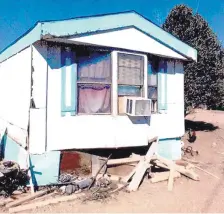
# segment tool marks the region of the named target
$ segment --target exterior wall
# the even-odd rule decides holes
[[[59,46],[54,47],[48,47],[47,55],[41,66],[44,70],[45,61],[49,62],[46,69],[48,73],[46,76],[48,80],[47,87],[47,128],[47,151],[52,150],[77,149],[102,148],[115,148],[148,145],[148,137],[154,137],[157,135],[161,138],[175,138],[184,135],[184,115],[183,72],[183,67],[179,66],[179,68],[174,70],[173,66],[168,66],[167,73],[160,76],[166,75],[167,83],[167,87],[163,89],[166,91],[167,109],[157,114],[153,114],[150,118],[130,118],[127,116],[117,116],[116,108],[117,90],[115,86],[112,90],[113,101],[113,110],[112,115],[80,115],[64,114],[67,116],[61,116],[61,85],[62,71],[72,69],[71,64],[70,67],[61,65],[61,50]],[[31,142],[32,153],[41,153],[45,152],[44,129],[44,106],[42,109],[42,116],[38,115],[38,109],[35,110],[34,119],[35,126],[33,138]],[[115,71],[117,64],[114,51],[112,54],[112,67]],[[70,86],[65,91],[70,95],[66,97],[67,103],[71,103],[71,99]],[[117,80],[116,72],[113,72],[112,82]],[[66,85],[71,83],[68,77]],[[34,66],[34,71],[39,69],[36,63],[37,69]],[[38,126],[36,121],[39,121],[42,118]],[[32,129],[31,130],[32,137]]]
[[[0,128],[8,127],[8,134],[24,147],[26,146],[27,130],[28,126],[29,114],[30,103],[31,87],[31,47],[28,47],[0,64],[0,95],[1,99],[0,112]]]
[[[61,94],[61,74],[62,70],[58,64],[54,66],[49,66],[48,71],[48,92],[47,125],[47,150],[54,150],[78,148],[111,148],[132,146],[147,145],[147,139],[150,132],[150,128],[147,123],[147,120],[137,119],[130,120],[127,116],[119,116],[115,117],[111,115],[81,115],[73,116],[69,115],[61,118],[61,96],[57,96]],[[60,49],[52,47],[49,53],[60,61]],[[113,96],[117,95],[116,89],[113,89]],[[112,73],[116,75],[116,71]],[[113,105],[117,105],[115,101]],[[116,79],[114,76],[112,79]],[[133,124],[133,122],[138,124]]]
[[[176,63],[176,65],[174,68],[174,63],[168,63],[167,74],[167,85],[166,89],[167,103],[167,109],[159,114],[152,114],[150,124],[153,128],[160,138],[174,138],[183,136],[185,132],[184,121],[184,74],[183,67],[182,63]],[[163,96],[165,95],[163,92]]]
[[[47,45],[43,42],[36,42],[32,47],[32,57],[33,79],[33,85],[32,92],[33,106],[30,111],[30,136],[29,140],[30,144],[29,149],[30,153],[35,154],[40,154],[45,151],[46,133],[46,105],[47,101],[46,97],[47,91],[47,66],[48,68],[47,59]]]

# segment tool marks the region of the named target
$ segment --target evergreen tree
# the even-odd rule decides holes
[[[216,108],[222,106],[223,90],[222,84],[223,74],[223,67],[224,65],[223,60],[224,58],[222,49],[221,44],[217,38],[217,37],[203,17],[198,14],[193,14],[192,9],[184,5],[177,5],[172,9],[164,23],[163,28],[170,33],[177,37],[184,42],[188,44],[194,48],[198,51],[198,62],[189,62],[184,64],[185,72],[185,107],[191,106],[196,107],[200,105],[205,105],[209,108]]]

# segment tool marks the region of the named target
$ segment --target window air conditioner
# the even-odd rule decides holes
[[[147,99],[139,97],[126,97],[127,101],[126,102],[126,114],[130,116],[150,116],[151,114],[151,99]]]

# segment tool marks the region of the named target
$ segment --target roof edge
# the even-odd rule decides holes
[[[158,40],[170,48],[181,53],[177,49],[178,45],[181,45],[183,48],[183,52],[185,52],[184,56],[189,55],[194,56],[190,59],[197,61],[197,50],[170,33],[166,31],[161,27],[134,10],[130,10],[126,11],[112,13],[98,14],[90,16],[83,16],[60,20],[56,20],[40,21],[36,22],[35,25],[28,30],[13,42],[10,44],[0,52],[0,62],[5,60],[19,52],[28,46],[39,40],[47,33],[52,34],[51,25],[56,26],[56,23],[62,24],[59,22],[67,21],[72,20],[70,21],[90,19],[95,17],[114,16],[112,15],[126,14],[123,19],[129,19],[131,16],[133,19],[133,25],[138,28],[144,32],[146,30],[142,30],[147,26],[147,22],[151,23],[152,27],[155,31],[155,33],[161,32],[162,34]],[[125,26],[129,25],[130,20],[123,22]],[[167,41],[174,42],[174,45],[167,44]],[[56,31],[60,35],[61,32],[56,29]],[[163,37],[167,37],[165,41],[163,41]],[[47,24],[46,30],[44,24]],[[112,29],[114,26],[111,25],[110,28]],[[139,22],[142,24],[138,27]],[[139,20],[136,18],[139,17]],[[80,32],[76,32],[79,34]],[[154,35],[149,35],[152,36]]]
[[[41,24],[39,21],[35,23],[35,25],[28,30],[14,41],[4,48],[0,53],[0,62],[2,62],[14,55],[22,50],[35,42],[41,38]],[[16,51],[12,51],[15,49],[16,49]],[[10,50],[11,48],[11,52]]]

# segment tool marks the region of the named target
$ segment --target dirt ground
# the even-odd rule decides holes
[[[186,117],[186,128],[190,127],[196,130],[197,138],[196,142],[190,145],[194,148],[192,149],[199,151],[199,156],[190,157],[203,163],[197,165],[204,169],[205,169],[219,177],[221,179],[217,179],[199,170],[195,169],[195,170],[200,176],[200,181],[195,181],[188,179],[183,176],[175,181],[173,192],[168,192],[167,187],[167,182],[164,182],[153,184],[146,178],[144,180],[138,191],[131,193],[121,192],[114,198],[106,202],[88,202],[84,204],[78,200],[59,204],[33,210],[32,212],[115,212],[187,212],[224,212],[224,205],[223,201],[224,195],[224,118],[224,112],[218,111],[211,111],[199,110],[194,113]],[[185,146],[188,146],[187,140],[184,138]]]

